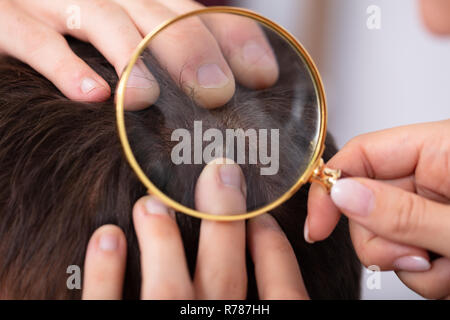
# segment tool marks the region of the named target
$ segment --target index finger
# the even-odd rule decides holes
[[[340,168],[347,176],[358,177],[364,177],[382,180],[397,180],[415,174],[415,180],[422,179],[432,182],[444,190],[448,184],[444,183],[446,178],[444,165],[446,161],[437,164],[436,159],[441,160],[445,142],[450,134],[450,119],[445,121],[435,122],[399,127],[362,135],[353,139],[342,148],[326,165],[332,168]],[[339,211],[332,201],[327,192],[314,182],[310,189],[308,200],[308,215],[305,225],[305,238],[311,241],[326,239],[334,229],[340,217]]]

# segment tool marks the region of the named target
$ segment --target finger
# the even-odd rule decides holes
[[[375,265],[379,267],[382,271],[392,270],[399,271],[425,271],[430,269],[429,257],[426,250],[415,247],[397,243],[383,238],[376,235],[362,226],[350,220],[350,232],[353,245],[361,263],[367,267]]]
[[[448,35],[450,32],[450,22],[448,17],[450,16],[450,3],[446,0],[421,0],[420,3],[421,12],[425,23],[428,28],[433,32],[440,35]]]
[[[431,269],[425,272],[396,272],[401,281],[412,290],[426,298],[431,299],[450,299],[450,258],[440,258],[433,261],[432,264]]]
[[[121,299],[126,261],[126,251],[127,247],[125,237],[121,229],[116,226],[110,225],[105,225],[96,230],[92,236],[89,242],[86,255],[84,269],[84,276],[82,298],[86,300],[92,300],[103,299],[108,300],[117,299]]]
[[[446,204],[450,204],[450,199],[444,195],[440,193],[435,192],[429,188],[424,188],[416,183],[416,178],[414,174],[412,175],[401,178],[384,180],[379,180],[379,181],[404,190],[409,192],[416,193],[421,196],[433,201],[440,202]]]
[[[426,199],[417,195],[386,184],[368,179],[360,178],[356,179],[343,179],[338,181],[331,190],[331,197],[336,206],[351,219],[378,235],[389,240],[423,248],[450,257],[450,249],[448,245],[450,241],[450,233],[447,228],[450,224],[450,211],[449,206]]]
[[[184,249],[180,233],[172,212],[164,205],[153,196],[148,196],[140,199],[135,205],[133,212],[133,218],[141,255],[142,280],[141,295],[141,299],[194,299],[194,294],[193,289],[186,261]]]
[[[245,86],[254,89],[261,89],[269,87],[275,84],[278,79],[279,73],[278,64],[274,53],[265,35],[260,27],[254,22],[246,18],[224,14],[214,16],[205,16],[204,19],[208,27],[216,37],[232,70],[234,75],[239,82]]]
[[[450,119],[445,121],[426,123],[394,128],[362,135],[353,139],[342,148],[328,163],[329,167],[342,169],[347,175],[355,177],[366,177],[381,180],[403,178],[414,174],[416,176],[427,175],[442,190],[442,194],[450,191],[448,179],[443,176],[445,161],[440,161],[443,155],[447,155],[450,146],[447,142],[450,131]]]
[[[304,227],[304,239],[309,243],[326,239],[332,232],[340,219],[340,213],[336,206],[335,206],[326,190],[322,186],[317,183],[312,183],[308,195],[308,200],[307,204],[308,208],[308,212]]]
[[[338,223],[341,215],[340,212],[333,202],[325,188],[317,183],[312,183],[308,195],[308,212],[304,227],[304,237],[306,242],[312,243],[326,239],[332,232]],[[404,188],[411,190],[410,179],[399,179],[393,181],[392,185]]]
[[[233,74],[221,52],[220,48],[212,34],[198,18],[193,17],[176,23],[170,26],[153,39],[149,45],[150,49],[163,67],[167,69],[174,81],[180,84],[187,94],[192,95],[199,105],[209,108],[213,108],[221,106],[228,102],[234,94],[235,86]],[[176,18],[177,14],[158,2],[141,0],[132,1],[124,0],[114,0],[122,5],[135,22],[142,35],[154,30],[157,26],[171,18]]]
[[[197,262],[194,280],[197,298],[202,299],[246,299],[247,281],[245,246],[245,221],[221,222],[203,220],[201,224]],[[216,215],[246,213],[246,190],[245,179],[239,166],[233,163],[219,164],[220,160],[216,160],[207,165],[202,172],[197,182],[195,200],[197,210]]]
[[[304,228],[304,232],[305,240],[309,243],[313,243],[317,241],[323,240],[331,234],[338,222],[340,217],[340,213],[338,209],[332,201],[327,191],[321,185],[314,183],[310,186],[308,201],[308,213]],[[416,192],[415,180],[413,175],[402,178],[387,180],[383,180],[382,182],[410,192]],[[425,195],[428,199],[444,203],[447,201],[441,196],[430,192]]]
[[[248,236],[249,249],[254,263],[256,280],[260,299],[309,299],[295,255],[290,243],[274,218],[268,214],[265,214],[248,221]]]
[[[24,13],[9,1],[0,1],[0,9],[3,13],[0,22],[0,29],[3,30],[0,34],[0,46],[3,52],[9,55],[13,56],[29,65],[48,79],[69,99],[94,102],[106,100],[110,95],[110,89],[107,83],[84,62],[72,52],[64,38],[58,33]]]
[[[62,33],[69,34],[77,38],[90,43],[97,48],[114,67],[119,77],[122,73],[136,48],[143,38],[131,19],[122,7],[112,1],[79,1],[79,26],[74,27],[67,23],[67,9],[73,6],[73,1],[63,0],[59,1],[43,0],[36,11],[35,0],[20,0],[21,7],[36,18],[44,22],[50,18],[54,28]],[[125,110],[138,110],[148,107],[157,100],[160,90],[158,84],[153,76],[140,59],[131,72],[127,85],[127,89],[125,97]]]
[[[255,22],[250,19],[230,14],[205,14],[200,17],[217,40],[237,80],[242,84],[250,88],[259,89],[266,88],[274,85],[278,78],[279,74],[278,64],[272,49],[263,31]],[[202,6],[192,1],[181,0],[163,1],[171,10],[180,14],[202,8]]]
[[[426,197],[441,202],[449,195],[450,186],[449,181],[441,172],[446,172],[445,161],[438,161],[450,146],[441,143],[447,141],[446,137],[450,134],[449,120],[445,121],[395,128],[363,135],[353,139],[327,163],[328,167],[341,169],[349,176],[356,176],[387,180],[391,183],[410,191],[416,191]],[[305,226],[305,231],[308,231],[309,241],[315,241],[322,240],[329,236],[339,220],[339,211],[332,202],[327,193],[320,185],[313,183],[310,189],[308,199],[308,215]],[[436,192],[431,192],[429,187],[420,188],[428,191],[417,190],[414,180],[422,178],[432,182],[436,187]],[[429,148],[427,152],[421,147],[425,145]]]

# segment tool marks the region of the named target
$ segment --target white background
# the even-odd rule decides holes
[[[236,5],[250,8],[278,22],[294,34],[310,52],[318,66],[324,81],[328,101],[329,119],[329,130],[335,137],[339,147],[356,135],[363,133],[401,125],[446,119],[450,117],[450,38],[437,37],[429,33],[422,23],[417,0],[235,0]],[[381,277],[381,290],[369,290],[365,283],[368,275],[364,270],[362,299],[419,299],[420,297],[403,285],[392,272],[382,272]],[[369,30],[365,24],[369,16],[365,11],[371,4],[381,7],[381,30]]]

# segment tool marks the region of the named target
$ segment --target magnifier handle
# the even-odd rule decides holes
[[[314,170],[309,182],[316,182],[322,185],[327,191],[329,193],[331,189],[338,179],[348,176],[339,169],[332,169],[326,166],[323,159],[320,159],[318,166]]]

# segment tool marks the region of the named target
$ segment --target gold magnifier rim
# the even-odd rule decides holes
[[[177,211],[197,218],[218,221],[233,221],[249,219],[270,211],[288,200],[299,188],[310,180],[314,170],[318,165],[324,150],[324,144],[326,136],[327,115],[326,100],[323,84],[320,75],[316,66],[309,54],[296,38],[285,29],[276,23],[250,10],[235,7],[221,6],[215,6],[201,9],[189,12],[168,20],[156,28],[143,39],[135,50],[130,60],[119,81],[116,93],[116,117],[119,137],[127,160],[140,181],[147,187],[148,193],[156,196],[166,205]],[[314,84],[320,110],[320,123],[318,139],[310,162],[307,168],[292,187],[277,199],[270,203],[258,209],[247,213],[236,215],[214,215],[198,211],[185,206],[179,203],[166,195],[155,186],[144,173],[133,154],[126,132],[124,110],[124,102],[126,85],[133,67],[151,40],[162,31],[171,25],[182,19],[209,13],[224,13],[233,14],[249,18],[257,21],[283,37],[295,49],[306,65]]]

